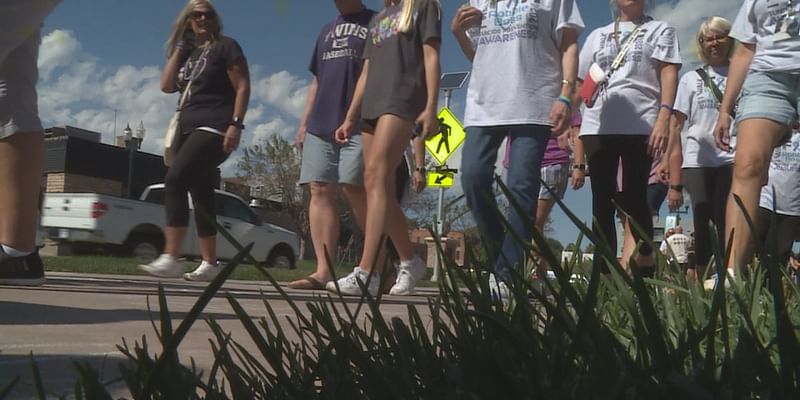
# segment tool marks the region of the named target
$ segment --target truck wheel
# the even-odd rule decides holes
[[[143,262],[149,262],[156,259],[161,253],[163,246],[158,238],[146,236],[137,236],[130,237],[128,247],[132,256]]]
[[[293,269],[296,267],[295,262],[295,258],[293,253],[291,249],[287,246],[278,245],[270,253],[265,263],[267,268],[274,267],[284,269]]]

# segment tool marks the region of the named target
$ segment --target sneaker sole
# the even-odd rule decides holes
[[[178,278],[182,277],[183,273],[184,272],[182,272],[178,274],[170,274],[162,273],[156,270],[151,269],[148,265],[139,264],[138,269],[151,275],[152,276],[162,278]]]

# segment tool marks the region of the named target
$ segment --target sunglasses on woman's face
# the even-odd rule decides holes
[[[215,12],[211,11],[194,11],[189,14],[192,19],[199,20],[203,18],[204,18],[208,20],[210,19],[214,19],[216,16]]]

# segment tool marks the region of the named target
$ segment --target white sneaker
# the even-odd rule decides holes
[[[370,280],[369,277],[370,273],[361,269],[360,266],[356,266],[351,273],[339,279],[335,282],[330,280],[326,285],[326,290],[333,292],[337,292],[336,284],[338,283],[339,294],[347,295],[360,296],[363,294],[358,282],[360,280],[363,284],[367,284],[368,278],[370,283],[367,286],[367,290],[371,296],[377,296],[380,285],[380,275],[375,273]]]
[[[218,262],[214,263],[210,263],[204,260],[203,260],[199,266],[192,272],[183,274],[183,278],[190,281],[206,281],[204,282],[212,281],[220,272],[221,268]]]
[[[493,299],[497,299],[501,300],[506,305],[510,296],[510,292],[508,287],[506,283],[502,281],[497,281],[495,274],[490,274],[488,283],[491,295]]]
[[[715,290],[718,284],[718,276],[715,271],[711,278],[707,279],[703,282],[703,286],[705,290]],[[727,276],[724,282],[725,289],[730,288],[730,281],[736,278],[735,270],[731,269],[726,269]]]
[[[400,263],[396,280],[389,293],[391,295],[397,295],[401,296],[412,295],[415,291],[416,282],[424,277],[427,272],[427,267],[423,261],[417,255],[410,261],[405,261]]]
[[[140,264],[137,268],[153,276],[164,278],[179,278],[183,272],[183,263],[168,254],[161,254],[157,259],[148,264]]]

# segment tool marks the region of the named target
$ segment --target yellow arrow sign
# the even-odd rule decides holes
[[[452,113],[448,108],[444,107],[440,111],[438,115],[439,123],[439,131],[425,141],[425,147],[434,159],[442,166],[447,160],[465,140],[465,132],[461,123]]]
[[[434,171],[430,171],[428,174],[427,186],[431,188],[449,188],[453,185],[454,177],[454,172],[445,171],[445,172]]]

